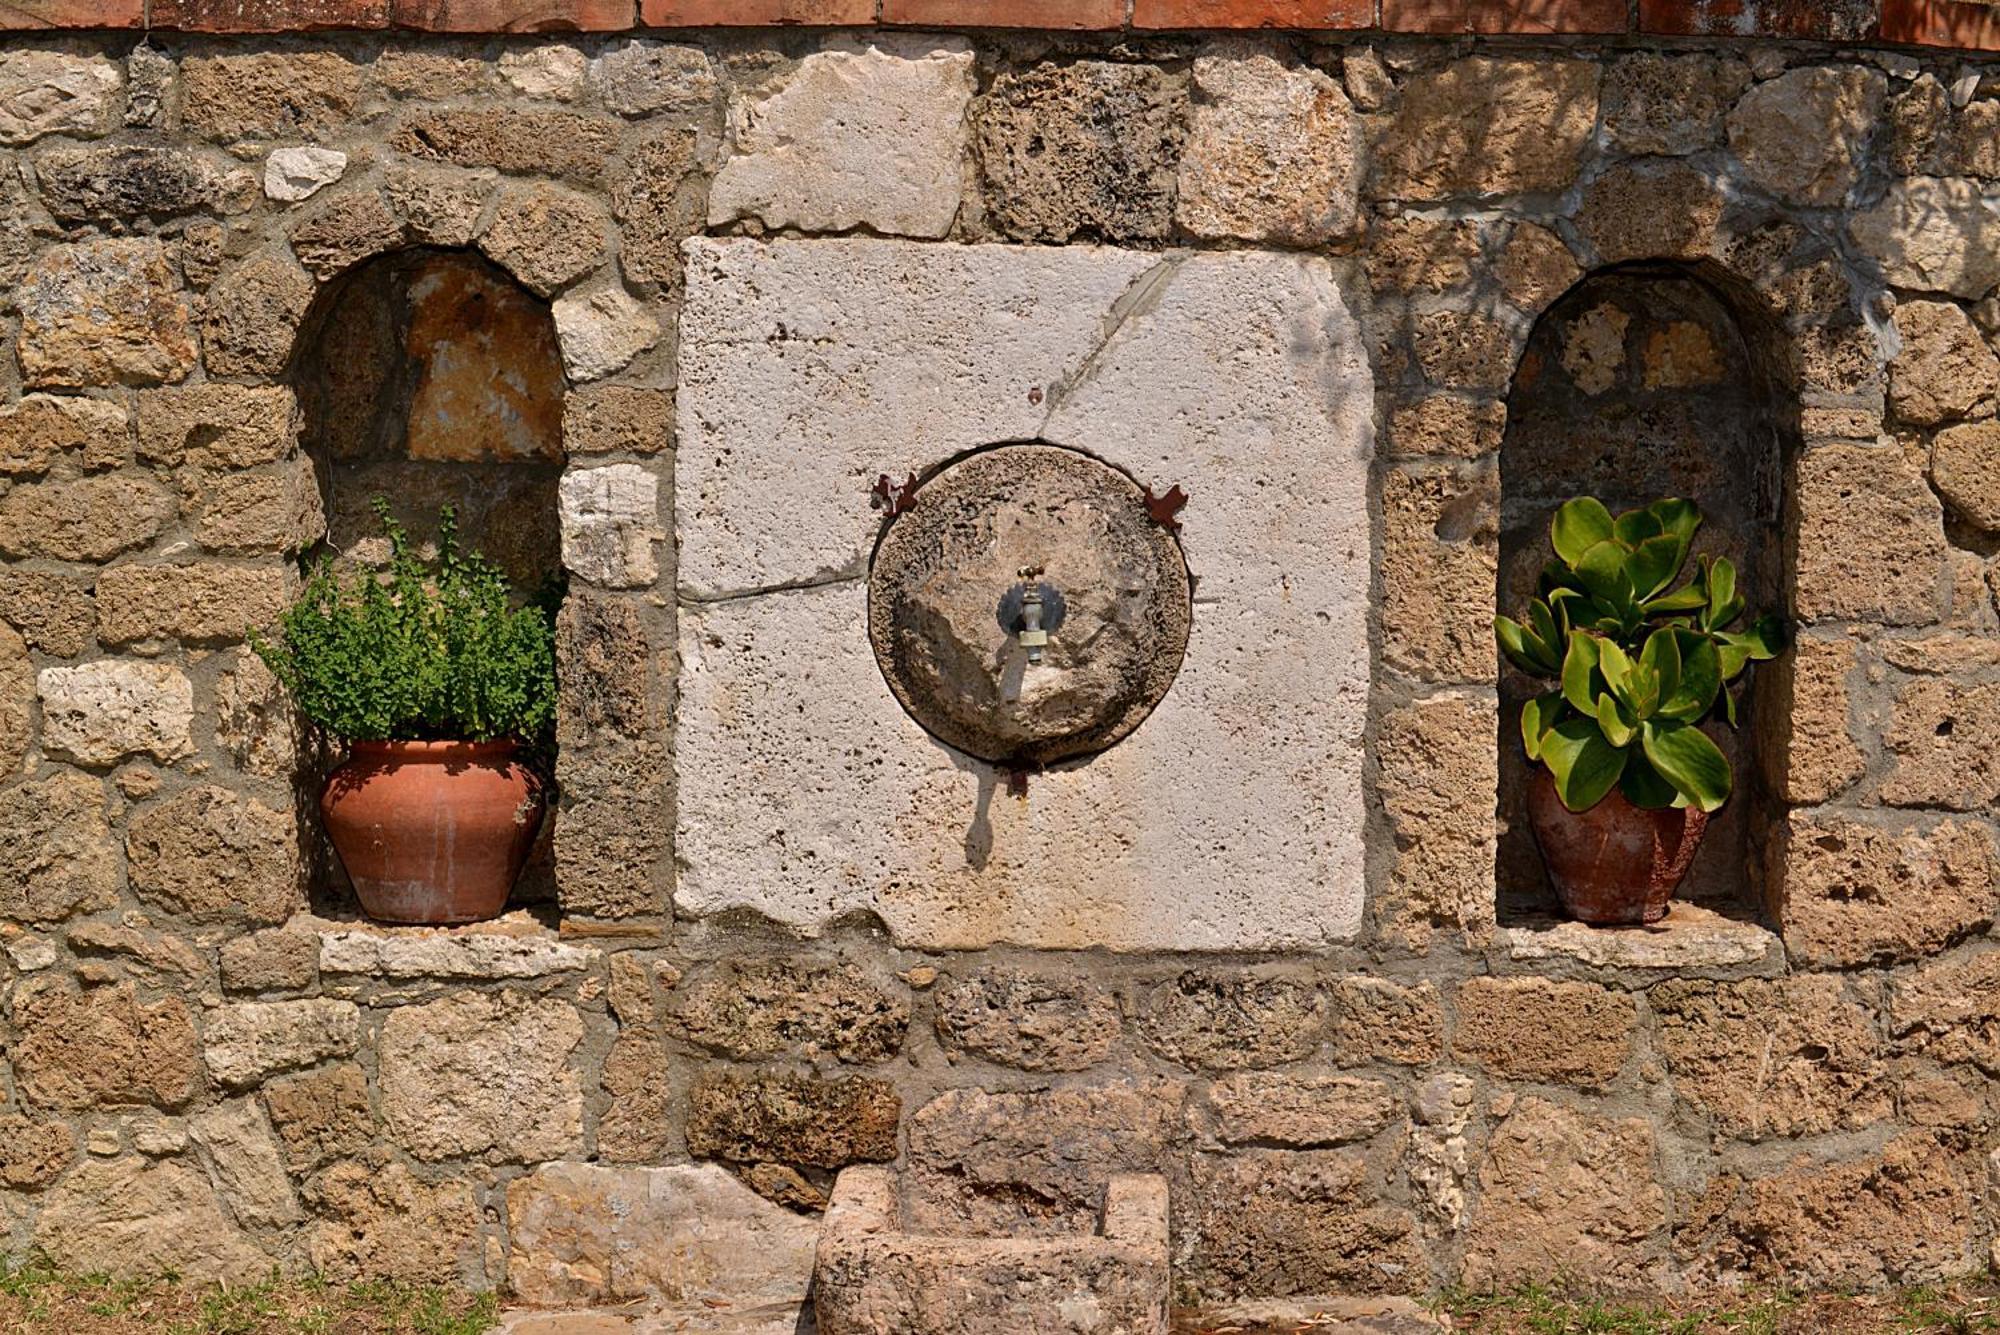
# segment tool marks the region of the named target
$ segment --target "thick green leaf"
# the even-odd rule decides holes
[[[1782,619],[1774,614],[1768,614],[1757,619],[1746,632],[1741,633],[1742,640],[1753,661],[1764,661],[1774,658],[1786,648],[1789,638],[1787,629]]]
[[[1511,619],[1504,616],[1495,616],[1494,627],[1496,639],[1503,653],[1515,666],[1533,675],[1554,675],[1560,668],[1552,648],[1532,631],[1527,630]]]
[[[1560,656],[1564,651],[1564,633],[1548,603],[1540,599],[1530,601],[1529,612],[1529,625],[1533,632],[1551,651],[1551,674],[1560,669]]]
[[[1590,547],[1611,538],[1615,522],[1607,508],[1594,498],[1578,497],[1564,503],[1558,510],[1551,523],[1550,534],[1552,546],[1561,559],[1574,568]]]
[[[1656,713],[1662,698],[1661,680],[1657,670],[1635,662],[1626,678],[1621,700],[1637,719],[1646,719]]]
[[[1622,705],[1612,696],[1608,694],[1598,697],[1596,716],[1600,730],[1611,745],[1621,749],[1630,745],[1637,733],[1638,723],[1626,714]]]
[[[1576,812],[1587,810],[1601,800],[1618,780],[1624,768],[1628,752],[1609,745],[1594,717],[1568,718],[1545,735],[1542,744],[1542,761],[1553,777],[1557,793],[1567,809]]]
[[[1672,628],[1653,631],[1641,651],[1639,662],[1656,676],[1658,684],[1656,707],[1661,706],[1678,691],[1682,673],[1682,653],[1677,634]]]
[[[1713,741],[1693,725],[1664,720],[1650,720],[1641,726],[1642,747],[1648,760],[1688,803],[1710,814],[1721,808],[1731,794],[1732,779],[1727,759]]]
[[[1704,626],[1710,630],[1719,630],[1733,622],[1742,612],[1744,603],[1736,594],[1736,571],[1733,563],[1725,558],[1718,558],[1710,564],[1707,573],[1709,597],[1707,610],[1704,616]]]
[[[1567,713],[1567,707],[1561,692],[1557,691],[1535,697],[1524,703],[1521,715],[1521,728],[1524,751],[1530,761],[1541,760],[1542,739],[1548,731],[1562,721]]]
[[[1708,595],[1698,582],[1691,581],[1677,590],[1646,600],[1643,605],[1647,613],[1667,613],[1691,611],[1705,608],[1709,601]]]
[[[1647,510],[1632,510],[1619,515],[1614,521],[1613,536],[1619,541],[1630,547],[1636,547],[1648,539],[1661,535],[1664,531],[1657,517]]]
[[[1693,502],[1677,498],[1658,500],[1646,508],[1660,524],[1661,531],[1676,536],[1682,543],[1684,548],[1690,544],[1702,521],[1699,509]]]
[[[1699,722],[1712,709],[1723,682],[1721,659],[1716,643],[1711,637],[1686,629],[1670,631],[1677,639],[1681,660],[1680,682],[1662,704],[1660,714],[1675,721],[1690,723]]]
[[[1628,752],[1628,761],[1619,781],[1620,792],[1633,804],[1644,809],[1659,810],[1673,807],[1679,800],[1679,795],[1672,785],[1663,778],[1646,757],[1642,748]]]
[[[1596,692],[1593,681],[1598,667],[1598,648],[1602,641],[1588,634],[1576,634],[1571,637],[1562,672],[1562,688],[1564,696],[1571,706],[1583,714],[1594,713]]]
[[[1598,668],[1603,679],[1613,693],[1622,695],[1628,688],[1633,664],[1631,659],[1615,641],[1605,638],[1599,640],[1596,645]]]
[[[1667,588],[1678,574],[1685,557],[1685,551],[1678,539],[1668,534],[1648,539],[1638,545],[1625,560],[1625,570],[1636,598],[1643,600],[1650,599]]]
[[[1622,614],[1633,606],[1635,600],[1631,579],[1626,569],[1627,549],[1614,540],[1607,539],[1586,550],[1575,564],[1575,572],[1592,598],[1614,613]]]

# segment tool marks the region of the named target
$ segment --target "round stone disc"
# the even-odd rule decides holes
[[[869,577],[869,635],[887,683],[907,711],[934,736],[962,752],[997,764],[1034,767],[1103,750],[1133,731],[1167,692],[1183,660],[1191,619],[1191,583],[1178,541],[1149,516],[1143,491],[1127,476],[1075,450],[1023,444],[986,450],[948,467],[920,487],[910,508],[894,519],[877,548]],[[1038,665],[1001,622],[1001,601],[1023,581],[1052,585],[1065,608]]]

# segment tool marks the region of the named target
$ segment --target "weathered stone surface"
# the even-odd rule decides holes
[[[241,642],[247,631],[272,626],[289,601],[291,579],[279,566],[234,566],[209,561],[172,564],[124,564],[102,571],[95,586],[100,638],[107,646],[173,639],[194,645]]]
[[[111,474],[66,482],[54,481],[18,484],[0,498],[0,553],[19,556],[45,556],[63,560],[100,562],[152,541],[176,514],[175,500],[151,480],[130,474]]]
[[[1864,772],[1866,760],[1854,737],[1847,680],[1856,663],[1854,644],[1844,638],[1824,639],[1801,637],[1793,645],[1788,672],[1781,665],[1769,724],[1760,723],[1758,740],[1765,753],[1766,773],[1775,777],[1782,798],[1803,805],[1827,801],[1853,784]]]
[[[604,105],[625,116],[700,112],[714,104],[720,86],[710,56],[698,45],[638,39],[616,43],[590,62],[590,79]]]
[[[1991,413],[2000,384],[2000,362],[1960,305],[1950,302],[1912,301],[1897,306],[1894,323],[1903,346],[1890,365],[1889,397],[1898,415],[1906,421],[1925,426]]]
[[[35,181],[43,203],[54,217],[70,222],[159,218],[225,208],[233,197],[242,197],[247,180],[242,172],[224,172],[206,159],[184,149],[124,145],[53,149],[34,158]]]
[[[1355,232],[1359,224],[1356,203],[1361,174],[1361,124],[1341,86],[1316,68],[1290,67],[1267,54],[1247,52],[1198,56],[1191,71],[1196,97],[1179,174],[1176,216],[1181,228],[1198,236],[1315,246]]]
[[[833,1056],[850,1063],[873,1064],[897,1054],[909,1023],[909,1005],[902,993],[855,964],[806,956],[781,956],[762,959],[742,958],[719,962],[693,973],[676,991],[668,1009],[682,1038],[736,1058]]]
[[[2000,532],[2000,423],[1988,421],[1954,427],[1939,433],[1933,442],[1930,472],[1932,483],[1955,515],[1973,527],[1988,533]]]
[[[554,852],[565,911],[609,918],[628,918],[659,914],[667,910],[673,823],[671,760],[655,742],[626,742],[608,746],[600,739],[582,763],[575,751],[565,750],[558,755],[562,804],[554,835]]]
[[[1380,768],[1378,787],[1395,838],[1396,860],[1380,911],[1384,931],[1421,950],[1435,931],[1462,931],[1475,940],[1483,937],[1494,924],[1493,868],[1496,845],[1493,800],[1499,780],[1493,740],[1498,724],[1492,704],[1463,694],[1450,693],[1424,698],[1385,717],[1377,744]]]
[[[663,1156],[673,1133],[672,1094],[668,1084],[669,1058],[664,1045],[649,1028],[622,1029],[603,1062],[600,1085],[610,1102],[596,1128],[597,1159],[607,1162],[655,1162]]]
[[[396,166],[389,169],[382,180],[381,193],[386,203],[403,221],[411,241],[443,247],[466,246],[473,238],[487,197],[493,185],[493,173],[483,170],[463,171]]]
[[[1508,326],[1481,314],[1455,311],[1434,311],[1416,317],[1412,343],[1419,366],[1430,383],[1441,387],[1499,392],[1508,388],[1521,340]]]
[[[1580,280],[1583,273],[1567,243],[1553,231],[1526,222],[1515,225],[1496,266],[1496,273],[1509,300],[1519,309],[1533,314],[1545,310]]]
[[[573,1005],[553,998],[531,999],[518,994],[461,993],[427,1004],[395,1009],[383,1023],[379,1051],[382,1112],[392,1137],[419,1159],[431,1160],[491,1154],[504,1161],[527,1162],[565,1157],[580,1152],[582,1136],[581,1080],[569,1060],[583,1039],[583,1023]],[[507,1072],[505,1081],[495,1081],[495,1072]]]
[[[489,106],[415,113],[407,118],[389,142],[392,149],[421,159],[470,167],[492,167],[509,174],[547,175],[591,182],[599,180],[618,149],[619,124],[614,120],[568,112],[525,111]]]
[[[572,101],[580,94],[589,66],[589,58],[576,46],[559,42],[541,42],[529,47],[501,52],[497,65],[499,76],[524,95],[535,98],[563,101]]]
[[[367,927],[317,932],[319,969],[327,973],[391,979],[421,978],[491,980],[539,978],[592,967],[602,956],[592,947],[555,940],[545,935],[493,930],[494,924],[477,924],[469,928],[384,931]]]
[[[757,1076],[707,1075],[692,1090],[686,1134],[690,1153],[698,1157],[748,1163],[766,1161],[834,1168],[851,1162],[885,1162],[896,1157],[901,1101],[890,1082],[856,1076],[829,1081],[805,1075],[781,1073]]]
[[[940,1094],[914,1113],[909,1126],[909,1202],[915,1226],[950,1233],[1065,1233],[1088,1227],[1102,1207],[1105,1184],[1114,1174],[1153,1171],[1161,1166],[1183,1117],[1184,1089],[1170,1082],[1156,1080],[1022,1092],[957,1089]]]
[[[966,115],[975,84],[974,55],[963,39],[884,36],[859,42],[836,38],[806,57],[782,84],[763,98],[734,100],[730,108],[731,154],[715,177],[708,206],[711,225],[752,219],[770,228],[794,227],[807,231],[845,231],[863,225],[878,233],[933,238],[945,236],[958,213]]]
[[[1650,1287],[1653,1244],[1667,1222],[1667,1201],[1655,1178],[1653,1129],[1645,1118],[1613,1119],[1575,1112],[1536,1097],[1527,1097],[1495,1128],[1477,1172],[1479,1191],[1467,1228],[1463,1281],[1481,1290],[1497,1290],[1518,1282],[1555,1279],[1558,1275],[1586,1275],[1606,1289],[1631,1291]]]
[[[1203,1295],[1419,1292],[1427,1283],[1412,1212],[1385,1200],[1379,1172],[1363,1155],[1338,1151],[1257,1150],[1230,1157],[1201,1156],[1192,1163],[1189,1199],[1176,1202],[1177,1234],[1192,1255],[1176,1278]]]
[[[818,1223],[762,1200],[717,1164],[611,1169],[575,1164],[552,1164],[510,1182],[507,1191],[510,1287],[523,1302],[539,1306],[606,1304],[638,1300],[672,1304],[711,1302],[739,1309],[799,1302],[811,1281]]]
[[[1604,80],[1604,123],[1618,147],[1632,155],[1686,155],[1710,147],[1721,139],[1725,115],[1752,79],[1747,64],[1733,57],[1637,53],[1623,56],[1612,64]]]
[[[1065,242],[1081,234],[1117,241],[1164,238],[1173,224],[1176,164],[1185,132],[1187,92],[1158,68],[1142,65],[1085,60],[1068,63],[1042,62],[1026,70],[1001,73],[977,113],[975,143],[989,217],[1000,232],[1016,239]]]
[[[33,734],[33,712],[36,695],[35,674],[26,643],[10,626],[0,622],[0,784],[18,775],[28,754]],[[0,877],[0,886],[6,885],[11,878]],[[6,890],[0,890],[0,901],[6,897]]]
[[[1956,178],[1920,177],[1892,184],[1882,203],[1852,219],[1849,232],[1864,251],[1878,260],[1889,283],[1921,291],[1942,292],[1973,300],[1985,296],[2000,280],[2000,227],[1995,224],[2000,205],[1986,199],[1976,183]]]
[[[164,909],[203,921],[236,920],[263,923],[282,922],[302,905],[301,877],[293,812],[274,810],[251,798],[215,786],[199,784],[145,808],[130,820],[126,848],[132,887],[141,898]]]
[[[1420,456],[1427,455],[1473,457],[1498,451],[1507,423],[1507,408],[1503,401],[1471,399],[1449,394],[1435,394],[1392,412],[1387,440],[1397,455]]]
[[[294,253],[307,270],[324,282],[369,258],[396,248],[404,241],[404,220],[392,211],[378,191],[342,193],[287,232]]]
[[[17,351],[24,377],[31,385],[68,387],[117,384],[146,384],[183,379],[196,359],[191,303],[179,285],[163,244],[155,239],[106,239],[48,248],[36,259],[17,294],[22,317]]]
[[[66,1123],[59,1121],[38,1121],[19,1115],[0,1116],[0,1185],[14,1191],[35,1191],[49,1186],[76,1157],[77,1146],[74,1133]]]
[[[1889,805],[1931,807],[1970,812],[1990,812],[2000,796],[2000,684],[1964,685],[1937,677],[1907,682],[1896,694],[1891,722],[1883,739],[1895,762],[1880,790],[1881,800]]]
[[[34,1244],[55,1264],[78,1273],[101,1273],[140,1278],[172,1272],[194,1280],[249,1281],[269,1274],[271,1259],[229,1219],[204,1174],[181,1159],[156,1161],[130,1156],[83,1161],[49,1194],[34,1225]]]
[[[623,737],[645,737],[659,726],[660,712],[652,697],[655,686],[653,649],[643,610],[637,600],[593,595],[580,591],[566,599],[555,624],[557,670],[564,687],[558,702],[557,736],[559,746],[583,748],[606,733]]]
[[[936,1029],[947,1047],[1007,1066],[1036,1071],[1078,1071],[1096,1065],[1112,1053],[1122,1029],[1118,1000],[1110,991],[1087,980],[1062,974],[992,965],[942,988],[936,996]]]
[[[596,381],[622,368],[659,341],[663,332],[654,314],[620,287],[589,292],[572,292],[555,301],[552,308],[564,366],[573,382]]]
[[[359,1044],[359,1010],[350,1002],[322,998],[287,1001],[230,1003],[210,1012],[204,1022],[203,1059],[212,1078],[229,1088],[246,1088],[275,1073],[313,1065],[327,1058],[352,1055]]]
[[[1719,1134],[1749,1140],[1856,1130],[1883,1120],[1893,1112],[1892,1095],[1870,1014],[1847,997],[1839,977],[1803,974],[1791,978],[1724,984],[1676,980],[1662,983],[1647,994],[1658,1021],[1658,1040],[1677,1093],[1699,1114],[1706,1114]]]
[[[143,1003],[129,984],[78,991],[49,978],[16,991],[11,1012],[17,1037],[10,1051],[21,1092],[33,1105],[74,1110],[101,1106],[138,1105],[171,1108],[186,1102],[198,1088],[194,1030],[187,1005],[176,996]]]
[[[266,159],[262,181],[264,193],[271,198],[283,202],[301,202],[344,176],[348,161],[346,153],[313,145],[275,149]]]
[[[703,230],[706,214],[705,180],[699,173],[696,135],[691,131],[670,131],[644,141],[632,153],[631,167],[615,184],[612,196],[613,210],[620,223],[620,265],[628,281],[657,282],[676,288],[681,280],[680,243]]]
[[[1006,941],[1127,948],[1303,944],[1352,934],[1359,921],[1358,868],[1358,699],[1342,685],[1366,679],[1362,605],[1367,394],[1360,339],[1321,260],[1236,253],[1161,261],[1108,249],[917,246],[880,240],[795,242],[694,241],[681,347],[676,480],[682,592],[678,907],[701,915],[743,905],[804,929],[857,908],[879,913],[899,939],[956,947]],[[994,441],[1032,439],[1079,444],[1153,488],[1209,497],[1180,534],[1204,592],[1246,609],[1193,635],[1175,688],[1141,729],[1095,765],[1036,776],[1036,800],[1025,806],[980,800],[982,778],[941,752],[895,704],[866,645],[852,642],[861,591],[826,576],[863,569],[881,520],[850,480],[904,470],[916,461],[887,441],[923,440],[929,461]],[[806,793],[838,790],[858,820],[838,829],[812,814]],[[1223,700],[1248,688],[1289,702],[1248,724]],[[1129,289],[1146,293],[1103,347],[1103,320]],[[1252,759],[1304,747],[1324,759],[1308,771]],[[1200,793],[1165,780],[1198,762],[1211,777]],[[769,814],[757,837],[736,816],[749,801]],[[812,741],[831,734],[863,740],[834,751]],[[1299,675],[1300,658],[1346,667]],[[1130,829],[1129,839],[1083,838],[1083,832]],[[774,596],[710,598],[792,585]],[[1277,559],[1271,532],[1299,559]]]
[[[68,931],[68,942],[74,952],[82,956],[101,955],[120,957],[123,966],[113,971],[119,977],[130,977],[149,986],[165,986],[207,992],[211,971],[208,960],[186,939],[177,935],[152,933],[133,926],[101,922],[80,922]],[[94,971],[86,966],[78,972],[91,982]],[[132,775],[123,776],[128,787]]]
[[[298,719],[295,704],[263,661],[247,651],[239,653],[234,668],[224,672],[215,680],[214,739],[241,772],[265,779],[289,779],[297,773]]]
[[[1920,466],[1896,446],[1837,444],[1810,449],[1797,463],[1795,496],[1799,514],[1796,567],[1796,609],[1804,620],[1847,618],[1902,624],[1923,624],[1937,620],[1948,553],[1940,502],[1925,480]]]
[[[1575,179],[1598,116],[1600,69],[1590,62],[1478,57],[1465,58],[1437,71],[1416,75],[1405,83],[1396,120],[1376,144],[1374,190],[1376,197],[1419,200],[1561,191]]]
[[[0,144],[24,145],[51,133],[90,138],[105,134],[111,126],[113,102],[122,82],[117,63],[102,56],[62,50],[14,49],[0,55]]]
[[[318,982],[319,939],[315,932],[296,928],[273,928],[234,937],[224,943],[218,954],[220,979],[225,990],[254,993],[307,990]]]
[[[304,457],[254,472],[211,477],[197,495],[199,507],[194,519],[196,539],[206,551],[229,555],[261,555],[298,552],[326,534],[327,526],[310,459]]]
[[[278,248],[259,252],[220,278],[208,292],[202,331],[207,369],[214,374],[272,376],[285,370],[297,330],[316,290],[312,278]]]
[[[661,524],[658,476],[639,465],[629,463],[569,471],[561,480],[560,493],[563,559],[566,569],[594,584],[615,590],[650,586],[659,576],[653,545],[668,537]]]
[[[1497,671],[1491,625],[1498,556],[1498,479],[1495,470],[1484,466],[1457,470],[1390,469],[1383,478],[1384,531],[1381,612],[1386,663],[1420,680],[1476,682],[1493,681]]]
[[[1726,201],[1722,187],[1700,168],[1678,159],[1645,159],[1617,165],[1599,176],[1588,188],[1576,224],[1603,264],[1645,259],[1674,258],[1697,260],[1713,252]]]
[[[1992,833],[1981,825],[1962,821],[1868,824],[1840,817],[1793,815],[1768,847],[1766,874],[1777,899],[1786,947],[1796,962],[1817,966],[1845,967],[1921,958],[1990,925],[2000,907],[2000,862]]]
[[[1408,217],[1381,220],[1372,227],[1367,254],[1370,283],[1375,291],[1403,294],[1444,292],[1468,283],[1481,258],[1482,244],[1479,224],[1467,219]]]
[[[1600,1089],[1612,1083],[1624,1066],[1632,1047],[1637,1014],[1630,994],[1586,983],[1533,978],[1479,977],[1461,984],[1455,1000],[1458,1022],[1453,1041],[1454,1053],[1501,1077]]]
[[[182,62],[183,122],[189,132],[224,144],[246,139],[324,140],[340,127],[354,111],[362,90],[363,67],[335,50],[278,50],[242,52],[190,57]]]
[[[271,1122],[284,1148],[286,1162],[295,1171],[306,1171],[328,1160],[358,1153],[376,1137],[376,1127],[370,1106],[366,1077],[361,1068],[352,1062],[338,1062],[317,1069],[272,1080],[262,1091]]]
[[[1971,1066],[1988,1075],[2000,1075],[2000,953],[1976,945],[1970,954],[1932,963],[1894,982],[1888,990],[1887,1026],[1900,1051],[1918,1054],[1931,1061],[1949,1065]]]
[[[1322,991],[1310,977],[1207,969],[1189,971],[1153,989],[1139,1009],[1138,1029],[1156,1050],[1183,1065],[1207,1071],[1278,1065],[1313,1054],[1324,1037],[1330,1008]]]
[[[1858,65],[1800,67],[1753,87],[1738,103],[1728,118],[1729,146],[1753,182],[1790,203],[1824,208],[1842,203],[1857,181],[1872,129],[1881,117],[1888,82],[1881,73]]]
[[[1330,1013],[1328,1036],[1330,1053],[1343,1067],[1383,1062],[1399,1065],[1424,1065],[1440,1058],[1444,1050],[1444,1022],[1442,1002],[1436,985],[1427,981],[1409,987],[1382,978],[1350,977],[1332,980],[1325,989]]]
[[[243,386],[219,382],[144,391],[137,397],[137,455],[147,463],[168,469],[190,464],[205,469],[241,469],[279,461],[293,452],[298,434],[298,408],[291,389],[279,386]]]
[[[73,657],[81,653],[94,637],[94,607],[85,582],[62,575],[13,569],[0,569],[0,619],[16,629],[28,645],[59,657]],[[0,502],[0,549],[17,550],[8,548],[10,518],[5,502]],[[139,526],[146,522],[141,511]],[[128,514],[122,517],[128,522],[134,517]]]
[[[653,454],[669,452],[673,446],[673,395],[671,391],[600,383],[575,390],[564,397],[563,450],[570,457],[620,453]]]
[[[51,752],[91,766],[109,766],[130,755],[147,754],[167,763],[192,753],[193,688],[185,673],[173,665],[125,660],[102,660],[71,667],[48,667],[39,672],[38,691],[41,700],[43,746]]]
[[[25,922],[56,922],[75,913],[109,908],[116,900],[122,877],[119,853],[106,820],[104,790],[97,779],[65,769],[41,781],[0,788],[0,917]]]
[[[248,1229],[278,1227],[299,1221],[301,1213],[265,1113],[253,1099],[211,1108],[188,1121],[191,1137],[205,1151],[214,1182],[237,1222]]]
[[[27,475],[46,473],[54,462],[70,455],[87,470],[110,468],[131,462],[132,454],[129,442],[129,417],[122,404],[95,398],[30,393],[0,410],[0,474]]]
[[[1251,1143],[1300,1148],[1330,1146],[1366,1139],[1389,1124],[1400,1111],[1400,1105],[1385,1082],[1357,1077],[1294,1074],[1289,1072],[1243,1072],[1219,1079],[1208,1087],[1207,1098],[1220,1140],[1234,1144]]]
[[[605,257],[605,233],[608,221],[602,207],[584,195],[552,185],[538,184],[504,191],[489,226],[480,239],[481,249],[531,290],[546,298],[593,270]]]
[[[309,1183],[303,1195],[314,1222],[306,1231],[306,1255],[315,1270],[335,1280],[390,1279],[410,1283],[466,1283],[482,1276],[481,1214],[470,1183],[463,1180],[423,1181],[401,1162],[360,1161],[339,1161]]]

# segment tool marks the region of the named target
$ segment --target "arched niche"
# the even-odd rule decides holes
[[[1616,512],[1671,495],[1695,500],[1706,517],[1693,552],[1728,556],[1739,568],[1739,585],[1755,611],[1787,610],[1784,467],[1799,420],[1786,340],[1752,293],[1727,274],[1707,266],[1653,261],[1607,268],[1586,277],[1544,312],[1533,328],[1509,390],[1507,430],[1501,452],[1499,607],[1511,614],[1533,596],[1540,567],[1550,558],[1546,528],[1555,509],[1572,496],[1595,495]],[[1754,669],[1735,731],[1717,723],[1710,730],[1733,763],[1737,796],[1713,822],[1679,897],[1740,916],[1755,916],[1762,901],[1759,843],[1773,813],[1757,733],[1775,711],[1758,701],[1770,694],[1775,671]],[[1555,912],[1555,902],[1524,811],[1529,765],[1518,742],[1519,707],[1543,686],[1502,662],[1497,912],[1502,922],[1530,920]]]

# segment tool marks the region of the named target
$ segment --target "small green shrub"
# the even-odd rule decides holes
[[[545,739],[552,726],[556,688],[552,617],[546,602],[514,609],[504,574],[480,554],[459,551],[455,512],[449,506],[440,511],[437,562],[433,567],[418,556],[381,497],[373,506],[392,547],[386,568],[339,575],[328,557],[316,562],[297,600],[282,617],[274,639],[254,634],[250,642],[313,724],[349,741],[513,739],[533,745]]]
[[[1526,755],[1549,770],[1562,803],[1572,812],[1592,808],[1615,786],[1635,805],[1650,809],[1691,805],[1712,813],[1728,801],[1733,781],[1727,758],[1699,726],[1721,705],[1732,728],[1736,722],[1736,697],[1729,688],[1751,661],[1771,659],[1783,648],[1783,623],[1767,615],[1742,632],[1728,629],[1746,612],[1731,561],[1704,557],[1694,578],[1676,588],[1701,517],[1695,504],[1672,498],[1615,517],[1595,498],[1574,498],[1559,508],[1549,528],[1556,559],[1545,566],[1525,621],[1495,617],[1496,636],[1504,656],[1523,671],[1561,684],[1523,706],[1521,728]]]

